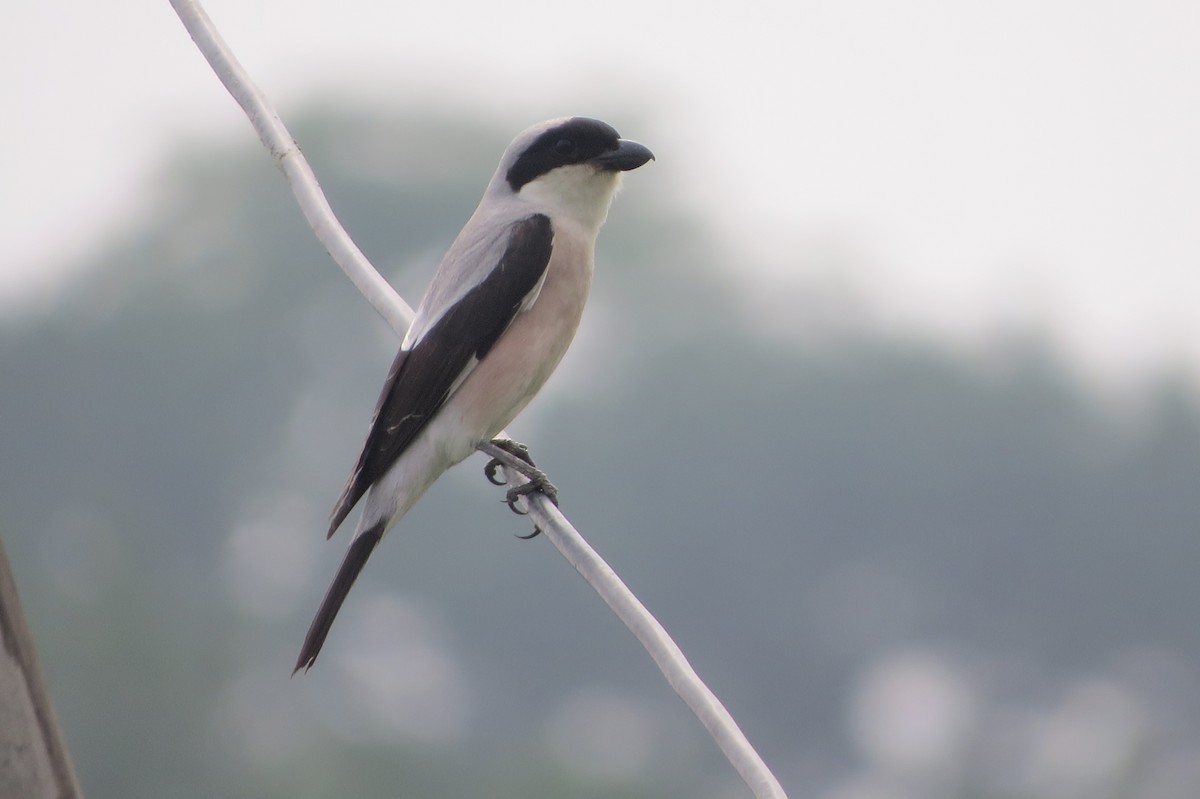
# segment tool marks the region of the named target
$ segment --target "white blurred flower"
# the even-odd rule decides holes
[[[964,747],[975,725],[977,701],[965,680],[946,663],[929,653],[908,652],[888,657],[874,664],[862,679],[853,698],[850,714],[850,729],[854,742],[876,768],[903,774],[934,776],[949,773],[961,763]]]
[[[302,531],[314,529],[313,519],[324,518],[303,498],[294,494],[286,494],[270,500],[230,531],[221,554],[221,568],[233,601],[244,614],[260,620],[276,620],[288,614],[302,595],[313,573],[316,561],[316,549],[321,540],[319,536],[305,536]]]
[[[1146,734],[1145,714],[1138,701],[1118,684],[1105,680],[1090,680],[1073,685],[1059,706],[1041,720],[1036,731],[1037,747],[1032,768],[1035,791],[1038,795],[1085,798],[1113,796],[1122,784],[1121,776],[1131,765]]]
[[[579,691],[567,698],[557,709],[548,724],[546,732],[548,748],[563,765],[578,773],[593,777],[630,779],[643,771],[659,752],[662,735],[651,712],[641,703],[631,697],[598,687],[590,687]]]
[[[324,655],[317,668],[330,670],[331,685],[322,688],[320,713],[337,733],[354,738],[396,737],[416,741],[442,743],[458,740],[467,732],[470,713],[468,676],[446,642],[448,635],[441,624],[414,603],[391,593],[356,598],[354,613],[344,619],[337,645]]]

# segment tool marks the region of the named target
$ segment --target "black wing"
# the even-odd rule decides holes
[[[371,485],[389,469],[446,401],[453,386],[474,359],[482,359],[510,324],[524,301],[540,282],[550,261],[553,233],[549,217],[535,213],[512,224],[505,252],[493,270],[448,310],[409,351],[401,350],[394,360],[378,402],[369,433],[358,462],[333,511],[328,536],[332,535]]]

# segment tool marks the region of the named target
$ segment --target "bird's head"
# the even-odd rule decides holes
[[[598,120],[581,117],[547,120],[522,132],[507,148],[488,192],[529,201],[554,216],[568,217],[597,230],[606,217],[610,203],[619,185],[621,172],[638,168],[655,157],[650,150],[637,142],[622,139],[614,128]]]

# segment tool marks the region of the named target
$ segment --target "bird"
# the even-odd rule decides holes
[[[476,208],[440,262],[388,372],[360,456],[332,512],[327,537],[331,538],[361,500],[363,509],[352,540],[307,633],[292,675],[311,668],[349,591],[376,546],[440,475],[484,444],[516,444],[494,440],[540,390],[565,353],[579,325],[593,276],[595,243],[624,173],[655,159],[647,146],[622,138],[612,126],[590,117],[565,117],[538,123],[519,134],[507,147]],[[539,471],[530,469],[534,488],[550,488]],[[503,447],[519,456],[524,448]]]

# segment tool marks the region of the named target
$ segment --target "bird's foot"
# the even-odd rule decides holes
[[[505,466],[513,468],[524,474],[527,469],[535,466],[527,446],[510,439],[494,439],[479,446],[480,451],[493,456],[484,468],[486,478],[493,484],[498,486],[507,484],[507,480],[503,475],[498,476],[498,470]]]
[[[558,507],[558,491],[545,473],[537,468],[526,446],[509,439],[496,439],[483,444],[478,448],[493,458],[484,467],[486,478],[495,485],[506,485],[508,481],[498,474],[498,470],[502,467],[512,468],[527,478],[529,482],[510,488],[506,494],[506,502],[514,513],[525,515],[529,511],[518,509],[517,500],[530,494],[537,492],[544,494],[554,505]],[[527,536],[517,536],[526,539],[535,537],[542,531],[535,527],[534,532]]]

